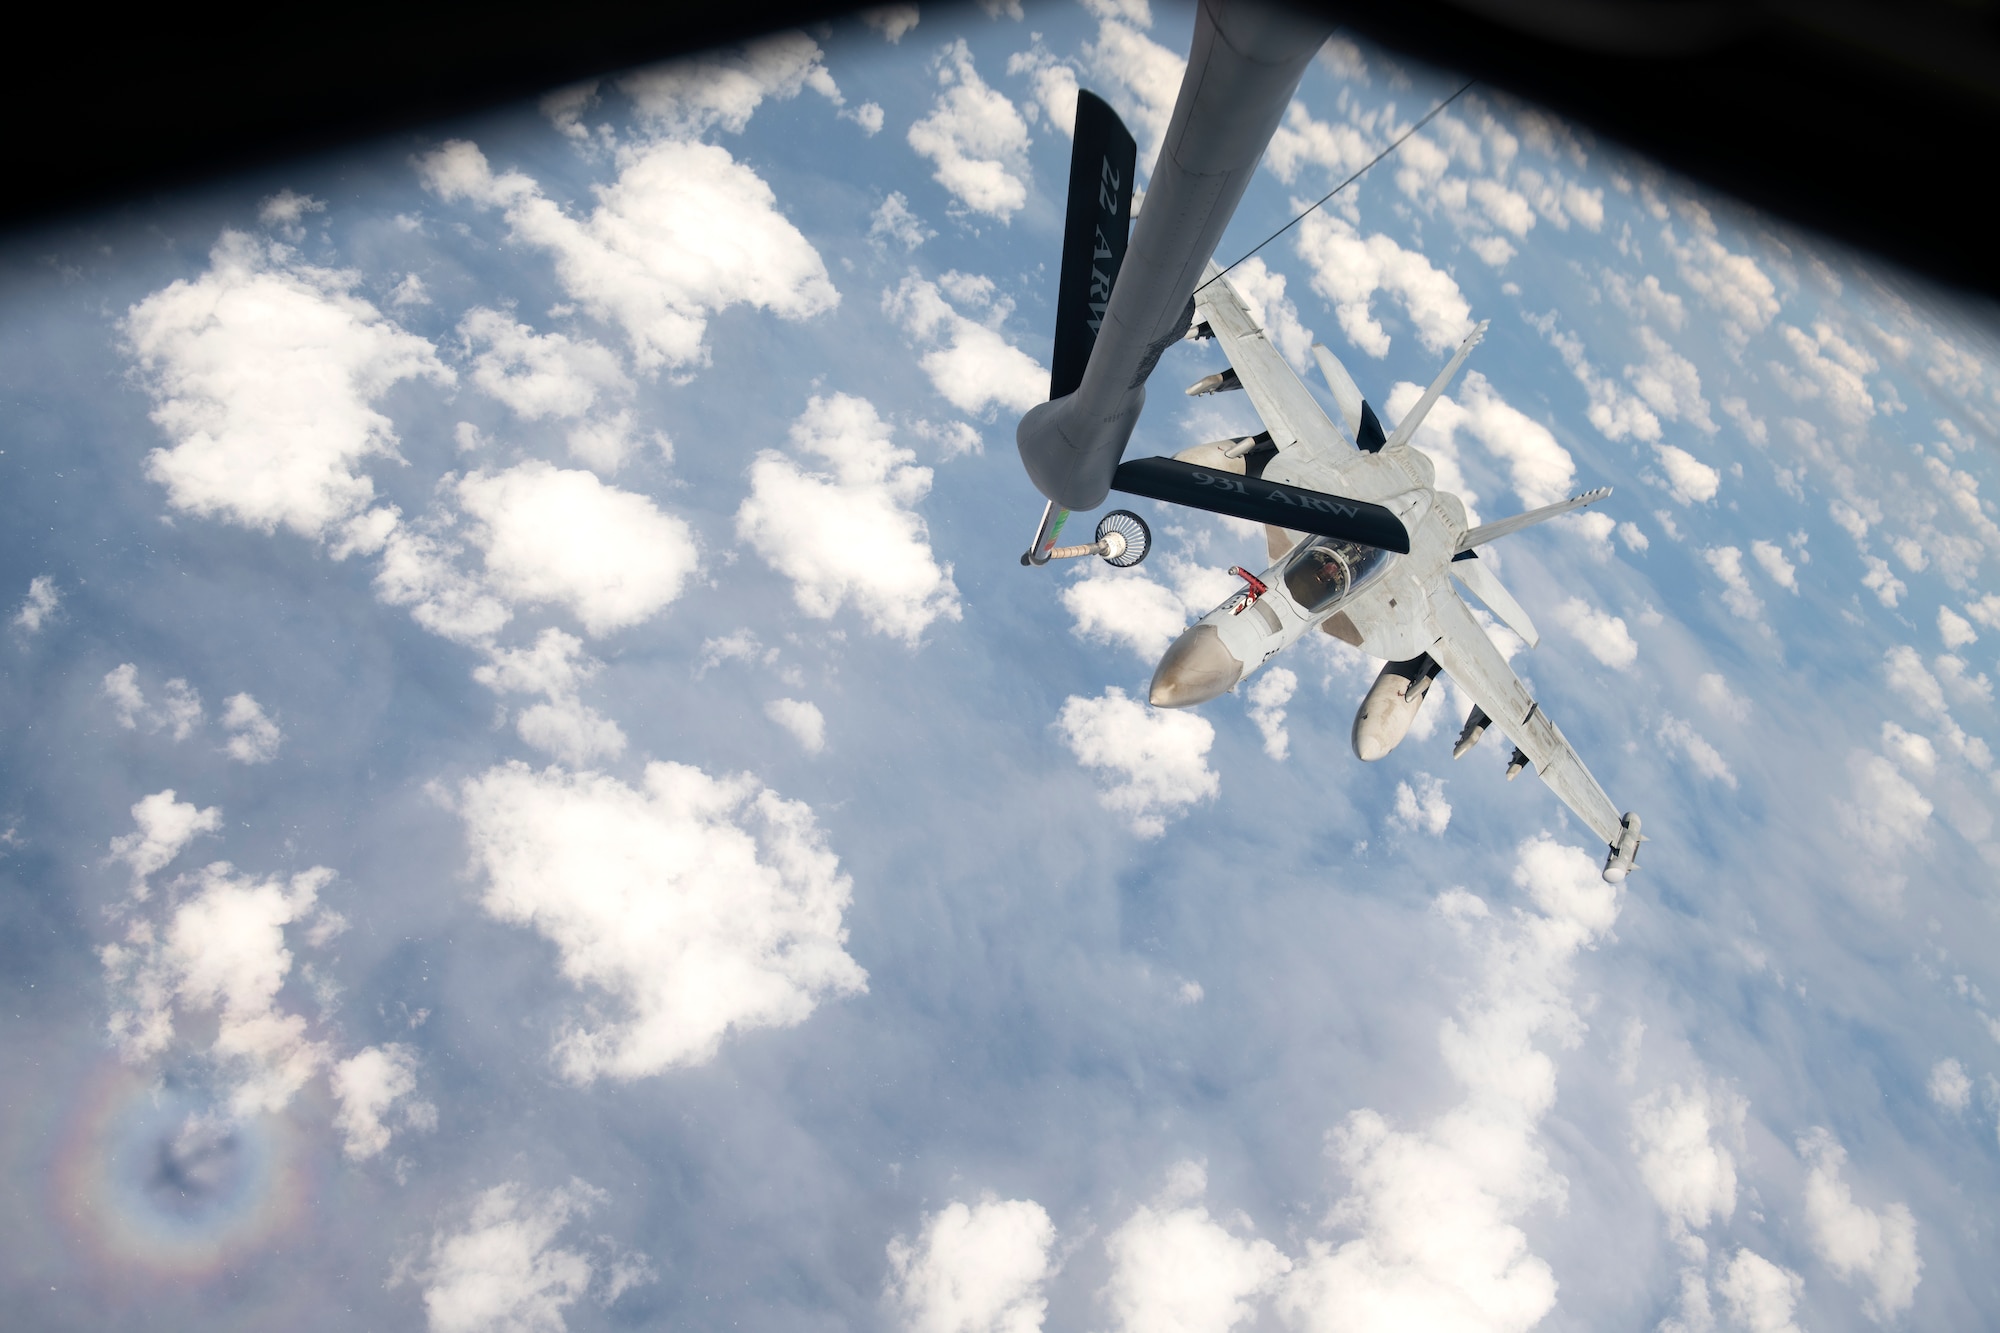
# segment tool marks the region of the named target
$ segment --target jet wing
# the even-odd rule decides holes
[[[1339,457],[1340,434],[1317,401],[1254,320],[1240,296],[1225,278],[1214,280],[1221,271],[1211,259],[1195,298],[1198,321],[1207,323],[1280,452],[1303,446],[1309,456]]]
[[[1432,587],[1428,603],[1440,637],[1428,651],[1447,674],[1529,758],[1536,774],[1607,844],[1617,844],[1624,830],[1619,812],[1556,726],[1541,709],[1450,584],[1442,578]]]

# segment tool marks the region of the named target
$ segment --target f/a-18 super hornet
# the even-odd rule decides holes
[[[1127,510],[1105,515],[1091,543],[1057,545],[1069,513],[1098,508],[1112,489],[1263,523],[1271,565],[1260,574],[1236,569],[1245,586],[1177,638],[1152,677],[1151,704],[1191,708],[1227,692],[1293,641],[1318,630],[1386,662],[1356,714],[1351,738],[1358,758],[1375,761],[1401,743],[1438,676],[1446,674],[1473,703],[1453,753],[1462,757],[1492,728],[1514,742],[1507,778],[1531,769],[1609,846],[1603,877],[1618,883],[1633,869],[1641,838],[1639,817],[1619,811],[1458,594],[1462,585],[1533,647],[1535,625],[1477,554],[1486,543],[1606,497],[1608,488],[1473,528],[1458,497],[1435,486],[1433,465],[1412,438],[1485,331],[1481,323],[1403,419],[1387,429],[1330,350],[1313,348],[1341,419],[1335,423],[1262,331],[1211,255],[1307,65],[1328,32],[1313,16],[1236,0],[1202,0],[1187,73],[1136,224],[1129,219],[1135,144],[1110,108],[1087,92],[1079,96],[1049,401],[1028,411],[1016,432],[1023,463],[1049,502],[1023,564],[1096,554],[1121,567],[1138,563],[1151,543],[1144,521]],[[1170,458],[1122,461],[1152,370],[1167,347],[1184,338],[1214,339],[1231,365],[1188,389],[1191,394],[1244,390],[1266,428],[1253,436],[1201,445]]]

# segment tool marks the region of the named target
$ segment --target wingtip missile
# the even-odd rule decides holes
[[[1636,867],[1636,860],[1639,844],[1646,840],[1640,833],[1641,821],[1636,813],[1628,812],[1623,816],[1619,839],[1609,847],[1607,860],[1601,876],[1606,883],[1621,884]]]

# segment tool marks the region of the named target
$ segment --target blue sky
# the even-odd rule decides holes
[[[0,1268],[24,1327],[171,1327],[1205,1329],[1969,1326],[2000,1297],[1983,1259],[2000,1173],[1995,895],[1996,351],[1993,315],[1676,179],[1483,87],[1234,277],[1295,365],[1323,340],[1393,420],[1475,319],[1492,331],[1417,440],[1483,518],[1608,484],[1606,505],[1506,542],[1496,567],[1544,633],[1512,660],[1609,790],[1654,837],[1622,892],[1595,878],[1603,851],[1537,782],[1504,783],[1499,738],[1450,760],[1464,701],[1442,690],[1401,749],[1363,767],[1347,731],[1376,666],[1330,640],[1296,647],[1237,692],[1188,715],[1142,705],[1157,651],[1262,557],[1254,531],[1149,505],[1156,550],[1134,571],[1017,565],[1040,506],[1013,453],[1012,425],[1044,388],[1074,87],[1117,105],[1149,163],[1177,87],[1192,10],[1102,1],[1082,8],[894,10],[154,200],[8,241],[1,276],[0,575],[10,665],[0,689],[0,974],[8,985]],[[1316,60],[1219,253],[1246,252],[1461,83],[1340,37]],[[1134,450],[1161,453],[1251,428],[1248,403],[1175,394],[1221,362],[1192,343],[1162,361]]]

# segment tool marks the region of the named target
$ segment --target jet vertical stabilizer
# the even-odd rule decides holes
[[[1402,419],[1382,447],[1392,449],[1408,444],[1417,429],[1477,344],[1481,341],[1489,325],[1489,321],[1481,321],[1461,344],[1454,356],[1413,407]]]
[[[1085,89],[1078,94],[1052,362],[1050,399],[1059,399],[1074,392],[1080,384],[1128,247],[1137,144],[1112,107]]]
[[[1017,429],[1017,445],[1030,480],[1055,505],[1072,510],[1092,510],[1103,502],[1145,400],[1145,383],[1164,350],[1186,334],[1192,318],[1192,293],[1309,63],[1333,28],[1327,19],[1249,0],[1201,0],[1188,65],[1141,213],[1075,390],[1029,410]]]

